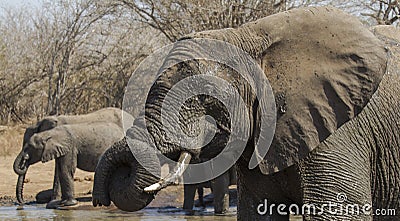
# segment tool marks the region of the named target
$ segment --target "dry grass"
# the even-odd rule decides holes
[[[22,142],[23,136],[24,130],[25,132],[26,125],[17,125],[13,126],[0,126],[0,156],[10,156],[14,155],[20,151],[22,147]]]

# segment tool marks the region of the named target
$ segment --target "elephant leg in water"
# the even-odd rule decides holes
[[[74,205],[78,202],[75,200],[73,195],[74,191],[74,184],[73,186],[74,179],[74,175],[77,165],[77,160],[76,153],[71,153],[64,156],[57,159],[56,158],[56,163],[58,167],[59,171],[58,170],[60,186],[61,185],[62,186],[61,191],[62,194],[61,199],[61,205],[65,206]]]
[[[199,200],[199,204],[201,207],[205,207],[204,198],[204,192],[203,187],[197,187],[198,198]]]
[[[61,196],[61,190],[60,181],[59,177],[60,171],[58,163],[56,163],[55,166],[54,179],[51,200],[55,200],[60,198]]]
[[[212,180],[211,181],[211,185],[212,191],[214,195],[214,212],[217,214],[223,214],[229,211],[229,188],[230,180],[229,171],[228,171],[226,172],[220,176]]]
[[[45,208],[55,208],[59,206],[69,206],[76,205],[77,202],[73,195],[74,191],[74,174],[76,170],[77,166],[77,156],[71,153],[56,159],[55,166],[55,172],[52,192],[51,196],[46,196],[47,198],[50,197],[51,200]],[[60,196],[61,198],[61,203],[60,200]],[[40,199],[43,200],[45,199]]]
[[[230,174],[229,170],[223,174],[216,178],[210,181],[210,186],[214,195],[214,212],[217,214],[223,214],[229,211],[229,196]],[[183,208],[185,211],[192,212],[194,204],[195,191],[199,188],[206,187],[206,184],[184,184],[184,201]],[[202,198],[199,193],[199,199],[202,200]]]

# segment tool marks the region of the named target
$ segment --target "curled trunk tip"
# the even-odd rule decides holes
[[[126,137],[111,146],[102,156],[96,169],[93,190],[93,206],[102,205],[108,206],[112,202],[120,209],[126,211],[137,211],[148,205],[154,198],[154,194],[145,192],[144,188],[154,183],[159,181],[161,169],[158,159],[153,149],[152,151],[148,144],[135,140],[129,140],[129,145]],[[140,162],[146,162],[146,168],[150,168],[152,171],[147,170],[135,159],[140,157]],[[132,152],[136,153],[133,156]]]

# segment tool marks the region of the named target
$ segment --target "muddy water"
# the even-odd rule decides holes
[[[33,206],[29,206],[19,207],[15,206],[11,207],[0,207],[0,219],[3,220],[74,220],[86,220],[90,221],[95,220],[111,220],[115,221],[130,220],[141,220],[150,221],[157,220],[161,221],[174,220],[214,220],[227,221],[236,220],[236,209],[231,207],[231,211],[228,215],[220,216],[214,216],[212,209],[200,210],[196,210],[194,216],[187,216],[181,209],[173,208],[147,208],[138,212],[130,213],[117,210],[98,210],[100,209],[92,210],[83,208],[72,210],[55,210],[45,209],[45,205],[35,205]]]
[[[69,210],[55,210],[45,209],[45,205],[30,205],[26,206],[20,207],[15,206],[5,207],[0,207],[0,219],[3,220],[60,220],[66,221],[79,220],[91,221],[98,220],[111,220],[115,221],[130,220],[157,221],[164,221],[171,220],[175,221],[194,220],[202,220],[209,221],[213,220],[222,221],[231,221],[236,220],[236,207],[231,207],[229,214],[222,216],[217,216],[213,215],[213,208],[207,208],[204,210],[196,210],[194,215],[188,216],[180,209],[171,207],[157,208],[156,207],[144,209],[138,212],[130,213],[114,209],[115,210],[102,210],[98,209],[94,210],[89,208],[84,208]],[[301,217],[291,217],[290,221],[298,221],[302,220]]]

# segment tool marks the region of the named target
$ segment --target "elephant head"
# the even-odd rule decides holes
[[[132,129],[128,131],[127,136],[134,140],[140,140],[143,145],[136,145],[132,151],[146,151],[139,146],[149,146],[143,134],[148,131],[155,146],[161,153],[173,160],[177,160],[187,153],[194,159],[200,157],[210,159],[218,155],[225,146],[232,134],[232,124],[237,123],[250,131],[244,130],[239,134],[249,134],[249,138],[244,141],[245,148],[240,157],[238,163],[241,168],[254,168],[254,161],[263,174],[269,174],[280,171],[298,162],[306,156],[333,132],[346,122],[358,115],[368,102],[376,90],[386,70],[387,54],[382,43],[355,18],[337,9],[329,7],[320,7],[294,10],[270,16],[242,26],[236,29],[227,29],[208,31],[192,34],[179,41],[166,58],[164,65],[170,60],[177,60],[176,55],[184,55],[188,59],[176,65],[166,68],[153,85],[148,94],[145,113],[141,116],[145,120],[136,120]],[[197,134],[197,127],[193,126],[201,116],[209,115],[214,118],[217,128],[214,138],[206,145],[200,149],[187,149],[168,138],[166,130],[174,130],[163,125],[161,114],[164,100],[174,85],[188,77],[197,75],[211,75],[223,79],[233,86],[245,103],[247,115],[238,106],[231,107],[238,119],[231,119],[231,114],[223,104],[213,97],[202,94],[188,100],[181,106],[175,106],[164,112],[166,119],[179,118],[179,127],[187,134]],[[227,42],[248,53],[259,65],[271,85],[275,98],[277,113],[276,127],[271,146],[267,153],[259,153],[255,147],[258,140],[263,138],[260,127],[260,118],[265,117],[261,111],[264,107],[254,92],[253,84],[236,71],[226,65],[213,61],[190,59],[202,52],[202,46],[189,40],[199,38],[213,39]],[[129,163],[114,156],[128,156],[133,160],[130,148],[124,143],[125,148],[114,146],[110,148],[110,155],[104,155],[96,170],[93,197],[94,205],[110,205],[111,192],[118,190],[109,184],[118,182],[112,173],[123,171],[116,168]],[[143,201],[138,194],[144,191],[156,191],[165,186],[167,179],[163,178],[157,183],[146,187],[146,183],[128,186],[137,194],[126,194],[124,199],[111,199],[117,205],[125,204],[119,208],[131,211],[142,208],[144,204],[136,205]],[[139,179],[139,175],[148,177],[149,173],[140,174],[136,172],[139,165],[133,165],[124,173]],[[230,58],[238,58],[237,62],[241,62],[241,56],[234,50],[229,50]],[[220,89],[221,85],[205,82],[202,87]],[[113,148],[118,154],[112,154]],[[256,84],[258,79],[252,79]],[[180,108],[178,112],[172,109]]]
[[[55,116],[48,116],[39,121],[34,125],[27,127],[23,138],[23,148],[25,145],[35,133],[37,133],[55,128],[58,124],[58,118]]]
[[[40,133],[35,133],[25,144],[23,148],[16,158],[13,165],[14,172],[19,176],[17,182],[16,191],[17,199],[19,203],[23,203],[22,191],[23,189],[23,182],[29,166],[36,163],[40,161],[46,162],[64,155],[69,151],[69,147],[61,140],[57,139],[53,139],[49,131],[45,131]]]

